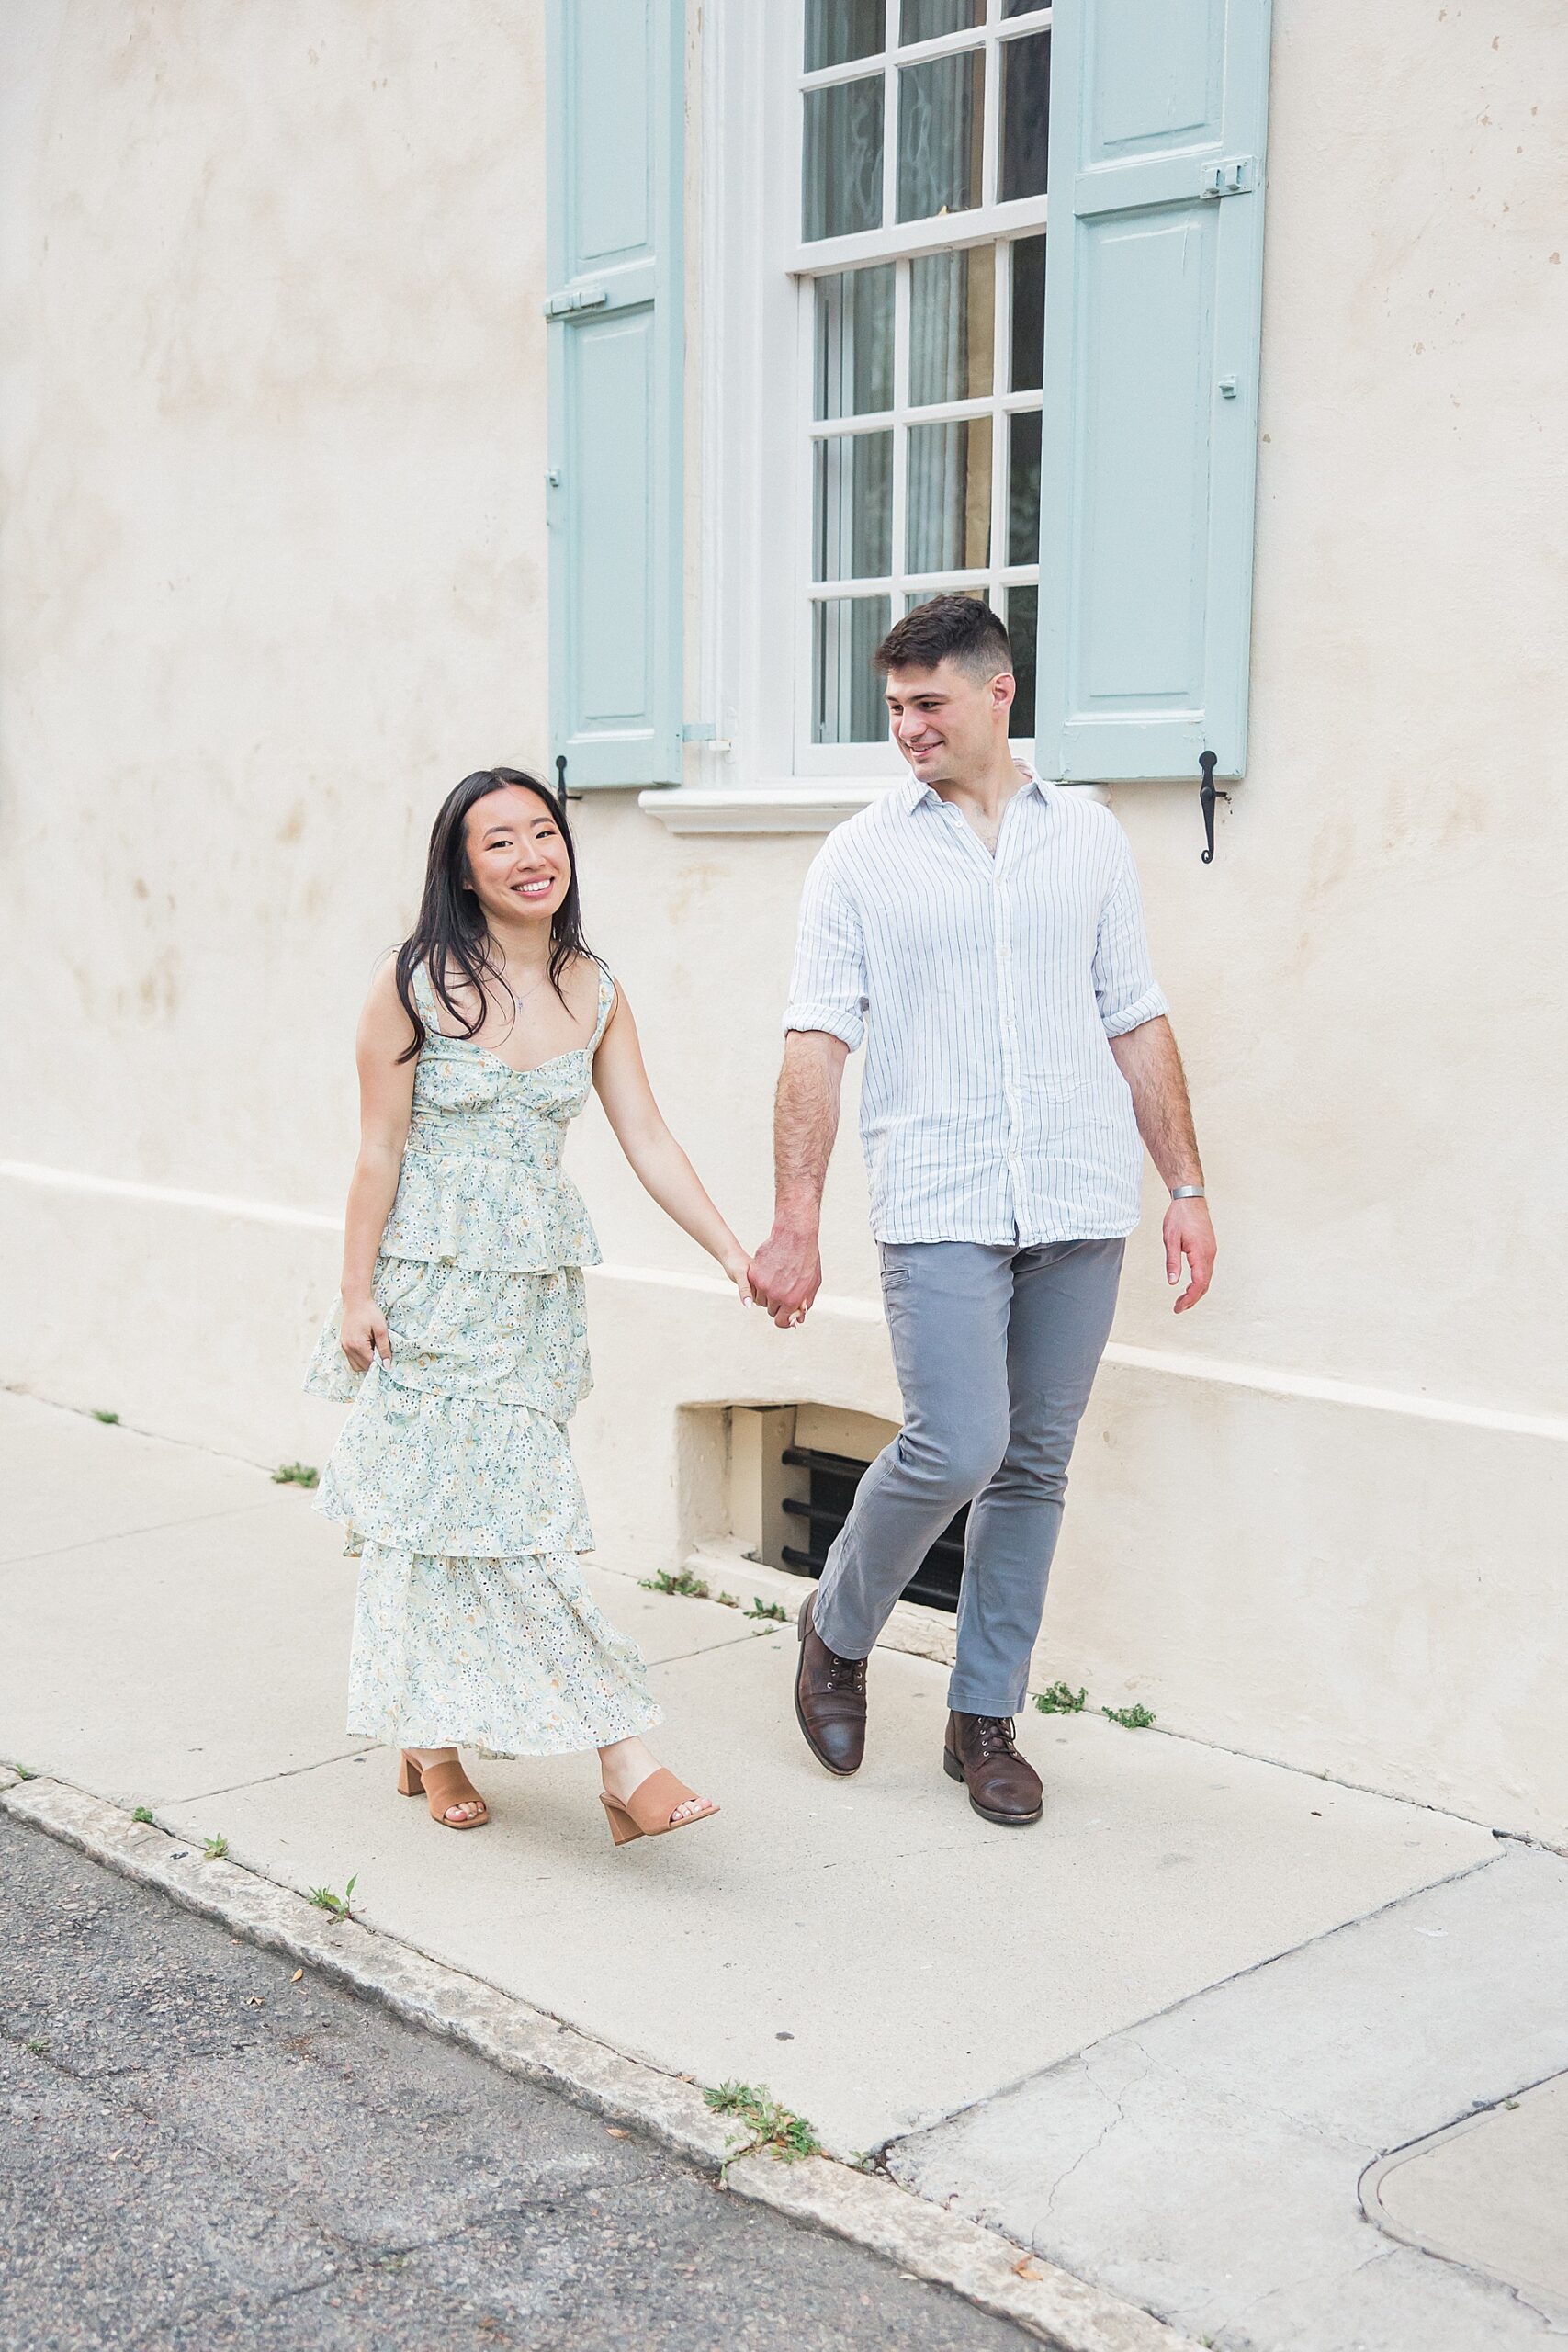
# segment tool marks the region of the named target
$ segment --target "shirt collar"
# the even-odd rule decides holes
[[[907,774],[899,788],[901,803],[906,811],[912,813],[921,803],[929,801],[940,807],[947,805],[930,785],[923,783],[911,774]],[[1027,781],[1019,787],[1021,794],[1033,794],[1043,801],[1049,799],[1049,787],[1037,772],[1031,768]]]

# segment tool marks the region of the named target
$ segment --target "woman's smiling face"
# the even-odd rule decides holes
[[[471,883],[486,918],[491,924],[513,925],[522,921],[540,920],[547,927],[565,899],[573,873],[568,847],[547,806],[534,793],[522,786],[504,786],[476,801],[464,821],[464,846]]]

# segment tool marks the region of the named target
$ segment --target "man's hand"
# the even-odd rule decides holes
[[[1164,1219],[1163,1231],[1168,1283],[1173,1286],[1180,1281],[1183,1258],[1190,1273],[1187,1289],[1174,1302],[1174,1311],[1178,1314],[1198,1304],[1209,1288],[1216,1253],[1215,1237],[1205,1200],[1190,1198],[1171,1202]]]
[[[776,1223],[750,1267],[751,1295],[767,1309],[779,1329],[792,1328],[801,1323],[821,1287],[821,1271],[817,1228]]]

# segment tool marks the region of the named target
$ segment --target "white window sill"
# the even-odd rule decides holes
[[[677,834],[776,834],[825,832],[883,796],[888,784],[870,778],[849,778],[765,783],[748,788],[662,787],[641,792],[637,806]]]
[[[638,807],[677,834],[791,834],[825,832],[883,796],[896,779],[846,778],[803,781],[786,780],[744,788],[659,787],[639,793]],[[1111,794],[1102,784],[1060,786],[1058,789],[1077,791],[1104,805],[1110,805]]]

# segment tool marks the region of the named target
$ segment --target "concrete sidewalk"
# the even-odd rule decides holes
[[[687,1837],[614,1850],[603,1827],[592,1758],[487,1765],[488,1831],[450,1837],[392,1792],[393,1760],[340,1731],[354,1571],[305,1496],[251,1468],[12,1396],[0,1399],[0,1462],[8,1502],[0,1556],[0,1756],[154,1815],[180,1836],[227,1838],[233,1860],[296,1888],[355,1886],[365,1921],[672,2073],[765,2083],[841,2155],[875,2148],[905,2182],[1224,2346],[1522,2347],[1568,2325],[1568,2256],[1517,2226],[1521,2180],[1568,2169],[1568,2102],[1538,2103],[1529,2132],[1469,2148],[1461,2198],[1443,2147],[1359,2190],[1385,2156],[1513,2097],[1568,2066],[1561,1990],[1568,1917],[1568,1864],[1466,1822],[1086,1714],[1024,1720],[1020,1737],[1047,1780],[1046,1823],[1022,1835],[984,1826],[940,1771],[944,1675],[923,1658],[878,1652],[869,1763],[854,1782],[832,1782],[806,1756],[791,1714],[792,1632],[638,1587],[656,1562],[600,1560],[592,1581],[611,1615],[644,1645],[667,1715],[660,1752],[723,1804],[721,1818]]]

